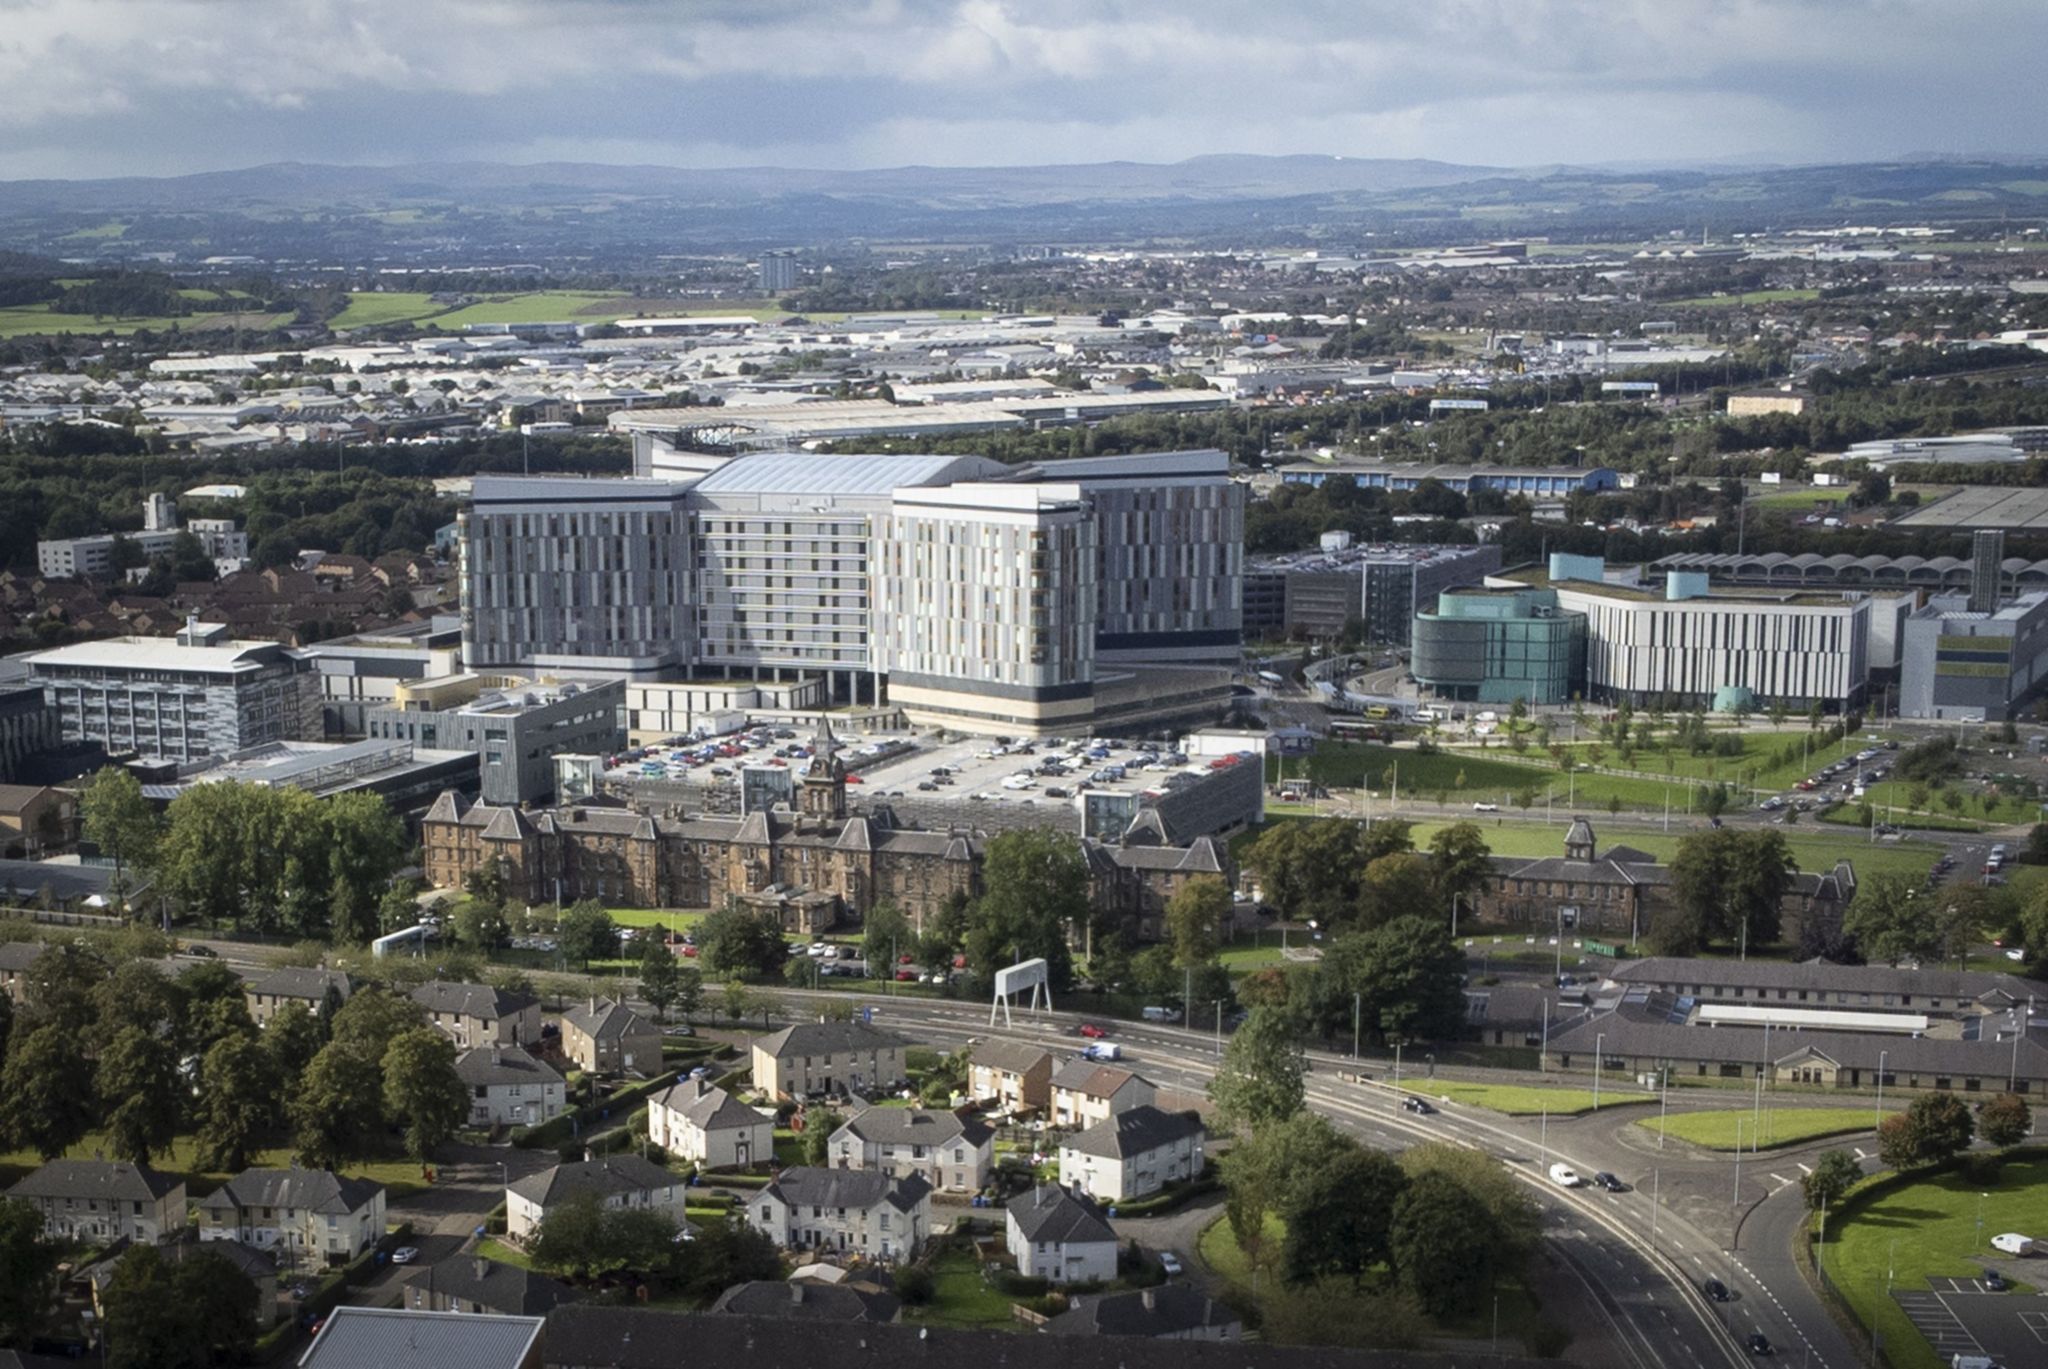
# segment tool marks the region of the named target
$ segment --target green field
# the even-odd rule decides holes
[[[1752,1110],[1744,1108],[1683,1113],[1669,1117],[1665,1123],[1654,1117],[1640,1120],[1637,1125],[1711,1150],[1735,1150],[1739,1126],[1742,1149],[1783,1147],[1831,1136],[1871,1131],[1875,1123],[1875,1110],[1870,1108],[1765,1108],[1761,1120],[1762,1134],[1760,1142],[1756,1141]]]
[[[435,304],[426,292],[358,292],[351,295],[349,305],[339,314],[328,321],[330,327],[338,331],[355,328],[386,325],[407,320],[423,318],[439,311],[443,307]]]
[[[1425,1084],[1406,1086],[1403,1091],[1430,1099],[1481,1107],[1513,1116],[1537,1116],[1544,1113],[1562,1117],[1594,1111],[1594,1096],[1590,1089],[1463,1083],[1431,1080]],[[1652,1094],[1602,1087],[1599,1097],[1599,1108],[1655,1101]]]
[[[626,315],[627,311],[610,312],[603,309],[605,302],[619,297],[607,292],[569,291],[541,291],[524,294],[486,297],[474,304],[431,317],[431,325],[438,329],[457,331],[474,324],[542,323],[571,321],[592,323],[609,322]]]
[[[1227,1282],[1248,1289],[1254,1286],[1251,1262],[1239,1242],[1229,1220],[1221,1217],[1203,1230],[1198,1240],[1197,1255],[1209,1269]],[[1263,1219],[1264,1239],[1269,1249],[1276,1249],[1286,1238],[1286,1225],[1280,1217],[1268,1212]]]
[[[1662,302],[1673,307],[1708,307],[1741,306],[1810,301],[1818,299],[1818,289],[1770,289],[1727,295],[1713,295]]]
[[[1012,1316],[1012,1301],[985,1282],[978,1262],[971,1251],[950,1249],[929,1262],[935,1288],[931,1302],[922,1308],[906,1308],[903,1315],[906,1321],[984,1330],[1020,1330],[1023,1325]]]
[[[197,1169],[188,1160],[196,1146],[192,1135],[177,1136],[170,1152],[153,1158],[152,1166],[161,1172],[184,1179],[190,1197],[197,1198],[210,1193],[235,1176],[230,1173]],[[402,1159],[345,1166],[340,1172],[348,1176],[369,1178],[386,1186],[389,1198],[396,1200],[426,1188],[419,1164]],[[40,1166],[43,1161],[31,1150],[0,1151],[0,1190]],[[71,1147],[62,1158],[77,1159],[105,1158],[110,1149],[104,1136],[95,1132]],[[251,1154],[251,1167],[289,1167],[292,1163],[290,1147],[279,1147]]]
[[[40,334],[62,334],[127,335],[142,331],[168,331],[175,328],[188,333],[240,327],[261,331],[276,327],[289,320],[290,314],[199,313],[180,317],[156,316],[99,316],[51,312],[45,304],[0,308],[0,339]]]
[[[2009,1263],[1988,1248],[1990,1237],[2003,1232],[2037,1233],[2048,1229],[2048,1159],[2008,1162],[1997,1182],[1988,1188],[1959,1174],[1946,1174],[1892,1191],[1843,1221],[1830,1223],[1822,1256],[1824,1268],[1867,1328],[1874,1318],[1892,1369],[1937,1369],[1947,1363],[1921,1338],[1887,1292],[1888,1286],[1925,1289],[1929,1277],[1979,1277],[1987,1258]]]
[[[1889,810],[1895,810],[1899,817],[1914,811],[1953,821],[1988,821],[1996,825],[2031,823],[2042,820],[2039,799],[2002,794],[1988,810],[1984,805],[1985,790],[1975,787],[1964,789],[1952,784],[1941,793],[1928,792],[1924,803],[1916,810],[1908,807],[1913,785],[1908,782],[1887,780],[1868,787],[1865,799],[1877,809],[1880,820],[1886,820]],[[1962,799],[1960,809],[1951,809],[1945,800],[1947,793],[1959,793]]]

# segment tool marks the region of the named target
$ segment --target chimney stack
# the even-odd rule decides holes
[[[475,1275],[480,1282],[488,1277],[490,1265],[488,1260],[480,1255],[474,1260]]]
[[[1156,1310],[1156,1290],[1148,1287],[1142,1290],[1141,1295],[1143,1307],[1148,1311]]]

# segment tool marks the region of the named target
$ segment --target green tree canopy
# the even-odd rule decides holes
[[[1871,962],[1895,965],[1903,961],[1931,958],[1937,945],[1937,931],[1929,914],[1920,883],[1906,875],[1882,872],[1861,880],[1844,917],[1844,930],[1855,937],[1858,948]]]
[[[1032,957],[1046,959],[1052,988],[1063,989],[1071,982],[1070,935],[1079,932],[1092,918],[1087,871],[1079,847],[1064,832],[1036,828],[1000,833],[986,843],[982,872],[984,891],[970,909],[964,947],[978,989],[992,985],[997,969]]]
[[[198,1098],[194,1107],[198,1166],[236,1174],[247,1167],[280,1116],[280,1095],[276,1067],[264,1044],[247,1035],[229,1034],[208,1048],[201,1062]]]
[[[402,1032],[392,1039],[381,1059],[384,1115],[404,1130],[408,1154],[421,1162],[453,1134],[469,1115],[468,1093],[456,1071],[456,1052],[452,1041],[433,1027],[418,1027]]]
[[[1802,1192],[1806,1207],[1811,1210],[1837,1206],[1850,1187],[1862,1177],[1860,1165],[1852,1153],[1838,1149],[1830,1149],[1816,1157],[1812,1169],[1801,1180]]]
[[[294,1145],[300,1163],[312,1168],[337,1169],[369,1156],[382,1129],[381,1086],[378,1058],[360,1045],[336,1040],[321,1048],[306,1069],[288,1106]]]
[[[1430,1170],[1414,1177],[1396,1199],[1387,1243],[1399,1283],[1430,1315],[1441,1320],[1478,1306],[1504,1265],[1500,1234],[1491,1214],[1477,1197],[1446,1174]]]
[[[2030,1106],[2025,1099],[2014,1093],[2002,1092],[1984,1102],[1977,1120],[1978,1132],[1987,1143],[2001,1147],[2016,1145],[2032,1131]]]
[[[110,766],[101,769],[81,792],[79,806],[83,837],[115,861],[116,902],[125,896],[132,870],[148,868],[154,860],[161,829],[158,813],[144,797],[139,780],[124,767]]]
[[[558,942],[565,957],[577,961],[587,970],[591,959],[615,956],[619,947],[618,929],[609,913],[601,903],[591,899],[579,900],[561,913],[557,926]]]
[[[1230,890],[1220,876],[1200,875],[1187,880],[1167,901],[1164,912],[1165,930],[1177,964],[1184,969],[1208,964],[1216,956],[1233,913]]]
[[[33,1150],[45,1160],[56,1158],[86,1136],[98,1120],[91,1080],[94,1074],[80,1035],[57,1022],[45,1025],[17,1027],[11,1035],[4,1068],[0,1068],[0,1121],[13,1143]]]
[[[1301,1110],[1305,1094],[1306,1058],[1296,1038],[1295,1024],[1282,1009],[1257,1008],[1230,1038],[1221,1064],[1210,1085],[1209,1093],[1225,1120],[1256,1132],[1259,1128],[1289,1118]]]
[[[787,957],[788,945],[784,938],[779,917],[770,909],[750,910],[735,900],[730,901],[704,918],[696,928],[701,958],[710,970],[723,975],[761,978],[780,974]]]

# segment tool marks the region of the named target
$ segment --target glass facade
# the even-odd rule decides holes
[[[1560,611],[1553,591],[1454,590],[1441,595],[1435,613],[1418,613],[1414,618],[1412,672],[1417,682],[1443,699],[1512,704],[1517,698],[1533,705],[1569,702],[1583,687],[1586,653],[1586,620],[1582,614]]]

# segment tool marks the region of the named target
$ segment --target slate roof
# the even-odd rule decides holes
[[[362,1209],[384,1190],[382,1185],[367,1179],[341,1177],[327,1170],[251,1168],[241,1173],[199,1203],[202,1208],[284,1208],[305,1210],[324,1215],[346,1216]]]
[[[458,1055],[455,1066],[458,1078],[470,1088],[498,1085],[536,1085],[561,1084],[565,1082],[561,1074],[523,1049],[480,1045]]]
[[[1730,988],[1912,995],[1916,1006],[1931,998],[2024,1002],[2032,996],[2048,1007],[2048,983],[1999,972],[1949,970],[1944,968],[1900,969],[1874,965],[1848,966],[1817,958],[1795,963],[1765,960],[1731,962],[1698,958],[1651,957],[1618,964],[1605,976],[1613,983],[1652,985],[1686,984],[1712,988]]]
[[[679,1082],[650,1100],[680,1114],[692,1125],[707,1132],[748,1129],[771,1124],[771,1119],[734,1098],[724,1090],[711,1085],[699,1078]]]
[[[845,1123],[842,1129],[865,1141],[884,1145],[903,1144],[942,1145],[959,1138],[978,1148],[993,1138],[993,1130],[977,1120],[964,1119],[954,1112],[933,1109],[886,1107],[872,1107],[864,1110]]]
[[[374,1365],[381,1369],[516,1369],[537,1353],[534,1347],[546,1322],[541,1318],[449,1313],[344,1306],[335,1308],[299,1364],[302,1369],[357,1369]]]
[[[895,1320],[902,1304],[894,1294],[842,1286],[766,1280],[740,1284],[727,1289],[710,1308],[713,1314],[762,1316],[785,1320],[855,1323],[887,1323]]]
[[[353,982],[346,973],[318,968],[287,967],[274,970],[247,983],[244,991],[255,994],[300,999],[316,1003],[324,1001],[330,987],[334,989],[345,999],[353,989]]]
[[[797,1023],[757,1041],[754,1047],[765,1050],[774,1059],[907,1048],[908,1043],[903,1038],[859,1022],[845,1021]]]
[[[984,1041],[973,1048],[969,1058],[971,1064],[1023,1075],[1050,1058],[1050,1052],[1040,1047],[1017,1041],[994,1039]]]
[[[1143,1154],[1204,1133],[1203,1125],[1194,1113],[1168,1113],[1150,1105],[1142,1105],[1124,1111],[1089,1128],[1078,1136],[1062,1142],[1062,1149],[1104,1158],[1120,1160]]]
[[[1192,1331],[1241,1325],[1241,1318],[1226,1306],[1209,1298],[1190,1285],[1169,1283],[1154,1288],[1107,1295],[1083,1295],[1074,1299],[1070,1310],[1055,1317],[1045,1324],[1042,1331],[1055,1336],[1090,1335],[1156,1337],[1180,1336]]]
[[[519,1180],[509,1186],[509,1191],[545,1209],[577,1192],[593,1192],[602,1197],[620,1193],[639,1192],[682,1185],[682,1177],[631,1152],[578,1162],[567,1162]]]
[[[533,1006],[538,1001],[532,997],[480,984],[434,980],[421,985],[410,993],[409,997],[430,1013],[449,1013],[489,1020],[503,1019]]]
[[[929,1183],[919,1175],[897,1177],[880,1171],[794,1166],[781,1171],[765,1189],[792,1207],[807,1206],[858,1209],[868,1209],[884,1203],[900,1212],[910,1212],[932,1191]]]
[[[1089,1199],[1054,1184],[1036,1186],[1030,1194],[1013,1198],[1007,1206],[1007,1219],[1028,1241],[1061,1244],[1115,1242],[1117,1238],[1101,1208]]]
[[[183,1179],[147,1167],[118,1162],[60,1159],[47,1162],[7,1190],[7,1197],[26,1199],[63,1198],[153,1202],[183,1187]]]
[[[1051,1086],[1099,1098],[1111,1098],[1130,1081],[1142,1078],[1130,1070],[1077,1057],[1063,1062],[1056,1067],[1051,1079]]]
[[[407,1285],[429,1293],[477,1303],[489,1312],[515,1316],[543,1316],[554,1307],[582,1300],[583,1293],[539,1273],[508,1264],[457,1255],[413,1271],[404,1279]]]
[[[579,1004],[563,1013],[563,1021],[574,1026],[597,1040],[617,1039],[629,1033],[656,1032],[655,1026],[621,1003],[606,999],[599,999],[592,1003]]]

